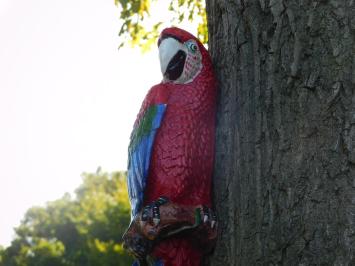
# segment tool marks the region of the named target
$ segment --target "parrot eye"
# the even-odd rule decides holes
[[[196,44],[194,42],[190,41],[186,43],[186,45],[190,52],[191,51],[192,53],[196,53],[197,49],[198,49]]]

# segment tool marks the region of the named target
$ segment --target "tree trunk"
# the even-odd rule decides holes
[[[220,84],[214,183],[214,199],[219,218],[219,240],[210,265],[355,265],[355,0],[288,1],[284,0],[206,0],[209,26],[209,47]]]

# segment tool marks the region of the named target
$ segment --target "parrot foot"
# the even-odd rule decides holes
[[[160,222],[160,206],[161,206],[169,202],[169,201],[166,197],[162,196],[155,201],[148,205],[144,207],[141,216],[141,221],[144,222],[151,221],[156,227]]]
[[[181,205],[173,203],[164,197],[160,197],[159,199],[142,208],[142,210],[135,216],[123,237],[124,244],[125,248],[138,258],[145,258],[152,250],[157,243],[162,240],[178,234],[185,234],[188,238],[192,239],[192,242],[204,252],[209,253],[215,245],[217,237],[217,218],[215,212],[209,207],[201,205],[193,206]]]

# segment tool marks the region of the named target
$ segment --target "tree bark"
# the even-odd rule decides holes
[[[219,220],[219,239],[214,253],[210,260],[211,265],[355,265],[355,0],[288,1],[284,0],[207,0],[207,9],[209,28],[209,47],[219,82],[220,93],[218,103],[215,169],[214,178],[214,198]]]

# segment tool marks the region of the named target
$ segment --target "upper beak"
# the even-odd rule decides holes
[[[159,54],[161,69],[163,75],[165,79],[173,81],[177,80],[181,76],[183,72],[187,55],[186,47],[179,41],[172,37],[169,37],[162,40],[159,46]]]
[[[177,54],[179,50],[183,50],[183,45],[175,39],[170,37],[162,40],[159,46],[159,55],[161,71],[164,76],[165,72],[166,74],[167,68],[172,58]]]

